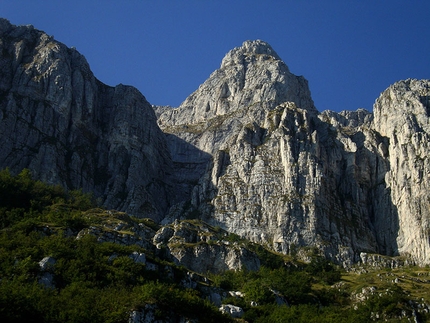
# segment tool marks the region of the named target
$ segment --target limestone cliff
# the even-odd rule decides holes
[[[270,45],[262,41],[247,41],[227,54],[216,71],[177,108],[151,106],[135,88],[122,85],[110,88],[94,77],[85,58],[74,49],[69,48],[30,26],[15,27],[2,18],[0,26],[0,133],[2,140],[0,168],[9,167],[14,173],[28,167],[38,179],[91,192],[106,206],[163,223],[172,230],[165,243],[177,261],[203,271],[214,265],[205,256],[218,255],[217,269],[221,270],[244,265],[258,267],[252,255],[239,248],[197,240],[190,245],[176,242],[175,220],[197,218],[283,253],[295,253],[303,247],[315,247],[328,257],[346,265],[359,261],[362,252],[408,257],[422,265],[430,263],[429,134],[430,80],[408,80],[399,82],[388,88],[376,101],[373,113],[363,110],[319,113],[314,106],[306,79],[292,74]]]
[[[263,243],[282,253],[290,253],[304,246],[315,246],[327,256],[346,265],[360,260],[360,252],[367,252],[409,256],[420,264],[429,263],[427,223],[429,204],[426,177],[428,173],[428,81],[411,81],[401,82],[385,92],[375,105],[375,116],[364,110],[337,113],[329,111],[318,113],[314,108],[306,80],[291,74],[285,64],[267,43],[260,41],[249,41],[227,53],[220,67],[178,109],[166,110],[159,115],[158,123],[167,135],[172,156],[178,170],[191,165],[184,157],[177,154],[178,148],[187,143],[206,156],[206,172],[201,166],[188,173],[199,174],[199,183],[195,185],[196,178],[181,179],[189,184],[192,204],[206,221],[259,243]],[[414,178],[418,186],[410,180]]]
[[[430,263],[430,162],[429,158],[430,148],[430,80],[413,80],[409,79],[394,84],[381,94],[374,106],[374,115],[373,128],[390,141],[386,155],[387,172],[384,179],[386,187],[387,198],[391,201],[391,209],[381,209],[377,224],[379,236],[383,239],[392,241],[399,254],[410,255],[420,263],[425,264]],[[396,223],[396,227],[390,227],[389,223]]]
[[[81,188],[94,194],[101,199],[104,205],[138,215],[143,214],[159,219],[168,207],[166,175],[172,166],[164,138],[156,123],[156,117],[150,105],[134,87],[119,85],[111,88],[97,80],[93,75],[85,58],[74,49],[69,48],[30,26],[13,26],[6,20],[0,19],[0,134],[2,141],[0,152],[0,168],[8,167],[16,173],[25,168],[30,168],[36,177],[50,183],[60,184],[71,189]]]

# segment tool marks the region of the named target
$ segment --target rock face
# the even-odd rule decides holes
[[[248,41],[228,53],[217,70],[177,108],[151,106],[135,88],[121,85],[114,87],[106,86],[95,78],[83,56],[30,26],[15,27],[5,20],[0,20],[0,131],[1,138],[0,167],[9,167],[14,173],[29,167],[37,179],[91,192],[107,207],[125,211],[132,215],[151,218],[168,225],[155,235],[155,244],[167,244],[172,255],[181,263],[193,264],[193,259],[200,258],[201,271],[214,265],[206,260],[208,254],[224,260],[216,268],[231,268],[236,260],[251,267],[260,265],[247,261],[253,257],[231,247],[196,241],[186,248],[175,249],[174,241],[179,229],[173,226],[176,219],[200,218],[212,225],[265,245],[281,253],[295,253],[301,247],[313,246],[328,257],[346,266],[360,260],[361,253],[405,256],[422,265],[430,263],[429,135],[430,80],[405,80],[392,85],[376,100],[373,114],[363,109],[338,113],[330,111],[319,113],[314,106],[306,79],[292,74],[270,45],[262,41]]]
[[[197,125],[213,118],[225,116],[253,105],[261,105],[266,109],[272,109],[283,102],[290,101],[307,110],[316,112],[306,80],[302,77],[298,77],[290,73],[287,66],[267,43],[259,40],[245,42],[242,46],[229,52],[222,61],[220,69],[216,70],[201,86],[180,105],[181,114],[176,110],[165,111],[159,118],[159,124],[165,129],[182,125]]]
[[[294,76],[269,45],[261,41],[245,43],[227,54],[218,70],[178,108],[162,112],[157,121],[167,136],[173,160],[177,160],[178,137],[212,158],[206,160],[206,171],[195,168],[200,177],[197,186],[194,178],[188,180],[191,202],[205,220],[256,242],[265,244],[282,253],[290,253],[303,246],[314,246],[327,256],[347,266],[353,262],[360,261],[359,252],[366,252],[409,256],[420,264],[429,263],[428,220],[429,203],[426,177],[429,173],[428,158],[429,82],[410,80],[398,83],[383,93],[376,103],[374,115],[363,109],[352,112],[317,112],[313,105],[306,82],[303,78]],[[183,164],[177,163],[178,169],[191,165],[185,159]]]
[[[421,264],[426,264],[430,263],[429,235],[430,231],[430,165],[429,155],[430,151],[430,80],[406,80],[393,85],[381,94],[374,106],[374,116],[373,128],[389,140],[389,148],[386,155],[387,171],[385,178],[387,192],[392,203],[391,208],[386,210],[378,220],[377,227],[379,228],[381,238],[394,241],[399,254],[409,254]],[[391,226],[391,232],[386,223],[390,221],[396,223],[396,227]]]
[[[223,305],[220,307],[220,311],[225,314],[229,314],[230,316],[234,318],[238,318],[242,317],[244,313],[242,308],[239,307],[234,305],[226,304],[227,305]]]
[[[156,124],[156,117],[149,103],[135,88],[122,85],[110,87],[97,80],[93,75],[85,58],[74,49],[69,48],[30,26],[15,27],[2,18],[0,24],[0,134],[2,141],[0,152],[0,168],[8,167],[15,172],[28,167],[36,177],[50,183],[60,184],[71,189],[81,188],[85,191],[93,192],[108,207],[126,211],[138,215],[145,214],[159,220],[168,207],[168,185],[165,174],[170,171],[171,161],[167,152],[164,137]]]
[[[263,126],[266,116],[266,112],[271,110],[280,104],[289,101],[294,102],[313,114],[317,113],[312,101],[306,80],[302,77],[298,77],[290,73],[286,65],[269,45],[262,41],[247,41],[241,47],[234,49],[226,55],[222,62],[220,69],[216,71],[192,94],[184,101],[178,109],[164,110],[161,114],[158,119],[159,126],[167,135],[169,149],[175,165],[176,173],[181,175],[174,181],[181,184],[181,191],[189,196],[196,184],[204,175],[206,170],[214,160],[213,172],[218,173],[215,177],[221,175],[228,163],[229,154],[225,153],[238,137],[248,136],[254,146],[260,144],[266,130]],[[217,182],[211,181],[203,190],[210,192],[212,184],[216,186]]]
[[[129,246],[140,246],[149,252],[182,266],[196,273],[204,274],[211,273],[220,273],[230,270],[244,269],[254,271],[260,269],[260,258],[254,250],[254,246],[234,235],[229,234],[219,228],[215,228],[199,220],[191,220],[177,221],[161,227],[149,219],[137,220],[122,212],[116,212],[99,209],[91,209],[86,212],[86,218],[95,219],[100,223],[70,234],[78,240],[87,235],[95,236],[98,242],[107,242]],[[135,251],[128,255],[134,262],[144,264],[147,270],[163,270],[143,253]],[[42,271],[46,271],[54,266],[56,260],[51,257],[45,257],[39,264]],[[187,284],[195,284],[194,277],[188,277],[192,280],[186,280]],[[108,261],[112,261],[118,256],[114,253]]]
[[[244,269],[254,271],[260,269],[260,261],[257,255],[242,244],[237,241],[235,242],[229,240],[225,232],[218,232],[209,226],[196,221],[176,221],[169,226],[162,227],[153,238],[153,242],[158,248],[167,247],[173,261],[193,271],[200,273],[221,273],[230,270],[235,270]]]

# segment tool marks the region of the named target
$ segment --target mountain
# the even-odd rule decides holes
[[[346,265],[359,261],[361,252],[380,253],[393,256],[406,254],[422,265],[429,262],[428,225],[428,160],[429,88],[429,81],[407,80],[395,84],[385,91],[376,102],[373,114],[363,110],[337,113],[329,111],[318,113],[313,104],[307,84],[303,78],[292,75],[276,53],[267,43],[260,41],[247,41],[240,47],[229,52],[223,60],[220,69],[216,71],[179,108],[163,111],[157,120],[161,129],[168,134],[170,152],[178,170],[189,168],[192,163],[183,156],[180,141],[189,144],[212,157],[207,159],[207,170],[200,178],[198,185],[194,186],[195,178],[190,177],[188,182],[192,188],[192,204],[206,221],[259,243],[263,243],[286,255],[303,246],[315,246],[327,256]],[[191,174],[198,173],[197,167]]]
[[[95,79],[83,55],[30,26],[14,26],[4,19],[0,23],[0,133],[4,141],[0,151],[0,168],[8,167],[15,174],[28,167],[36,178],[72,189],[81,188],[86,192],[93,192],[104,206],[126,212],[137,217],[149,217],[163,224],[185,219],[196,218],[284,254],[297,254],[310,247],[346,267],[365,259],[367,253],[399,256],[421,265],[430,264],[429,225],[429,152],[430,80],[406,80],[397,82],[382,93],[375,103],[373,113],[364,110],[320,113],[314,105],[307,82],[303,77],[293,75],[272,47],[263,41],[247,41],[227,54],[218,69],[177,108],[151,106],[135,88],[122,85],[110,87]]]
[[[168,206],[169,184],[165,177],[172,167],[163,135],[156,123],[156,118],[151,106],[137,89],[122,85],[110,87],[102,83],[94,77],[85,58],[74,49],[65,46],[46,34],[29,26],[14,26],[2,18],[0,22],[0,72],[0,134],[3,142],[0,151],[0,168],[9,167],[15,174],[24,168],[29,168],[36,177],[46,182],[59,184],[70,189],[80,188],[95,195],[106,206],[136,214],[145,214],[160,221]]]

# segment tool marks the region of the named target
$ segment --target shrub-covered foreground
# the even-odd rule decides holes
[[[74,233],[92,224],[90,219],[85,216],[85,211],[94,206],[90,196],[78,191],[66,192],[58,186],[52,187],[38,181],[32,181],[29,171],[24,171],[16,177],[11,176],[8,170],[0,171],[0,316],[2,322],[127,322],[132,310],[141,308],[146,304],[156,304],[160,311],[159,317],[176,315],[197,319],[203,322],[215,322],[230,321],[227,317],[221,315],[217,308],[199,296],[197,291],[180,287],[175,281],[160,271],[156,272],[147,270],[144,264],[134,262],[129,256],[132,252],[146,251],[136,246],[123,246],[109,242],[99,243],[94,236],[86,235],[77,240]],[[46,256],[51,256],[57,260],[50,273],[54,278],[55,288],[49,288],[39,282],[43,274],[38,263]],[[175,277],[181,277],[180,271]]]
[[[0,316],[2,322],[128,322],[131,311],[144,309],[148,304],[156,306],[155,318],[161,320],[170,318],[172,322],[180,316],[198,322],[231,322],[235,320],[220,313],[217,307],[207,300],[207,290],[213,290],[224,296],[223,304],[237,305],[244,309],[244,317],[235,321],[246,322],[364,322],[371,320],[408,321],[408,317],[412,317],[409,294],[399,286],[380,286],[377,293],[371,293],[358,303],[352,298],[355,286],[340,283],[342,274],[339,269],[324,259],[315,255],[309,265],[294,261],[285,262],[282,257],[266,252],[259,246],[254,245],[255,252],[260,255],[264,266],[258,271],[229,271],[219,275],[209,275],[209,280],[193,289],[183,287],[181,281],[186,275],[186,269],[178,267],[147,250],[135,245],[127,246],[106,242],[98,242],[96,237],[88,234],[77,237],[78,231],[97,225],[101,221],[87,215],[89,210],[95,207],[92,197],[79,191],[66,192],[60,187],[47,185],[39,181],[33,181],[27,169],[17,176],[12,176],[7,169],[0,172]],[[143,263],[135,262],[130,256],[134,251],[143,253],[159,266],[157,271],[151,270]],[[38,263],[47,255],[55,259],[55,265],[43,270]],[[42,283],[43,276],[48,274],[52,279],[52,286]],[[417,314],[419,320],[425,321],[425,314]],[[228,291],[240,291],[239,296],[229,294]]]
[[[343,287],[342,283],[331,286],[325,282],[327,276],[331,279],[339,274],[338,270],[333,267],[330,271],[324,272],[324,267],[332,265],[316,257],[311,264],[302,268],[284,268],[271,269],[262,267],[258,272],[229,272],[212,278],[216,285],[229,289],[243,291],[243,297],[232,296],[224,301],[241,307],[246,311],[242,318],[248,322],[268,323],[282,322],[367,322],[372,319],[379,321],[410,322],[409,318],[413,317],[409,303],[409,298],[400,287],[390,288],[386,286],[380,289],[385,293],[368,294],[363,302],[355,303],[351,297],[350,291]],[[312,273],[315,268],[317,263],[321,271],[316,275]],[[421,321],[425,322],[425,317],[421,315]]]

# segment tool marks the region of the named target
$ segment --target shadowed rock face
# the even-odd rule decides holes
[[[155,114],[146,99],[135,88],[121,85],[114,87],[106,86],[94,77],[85,58],[75,50],[69,48],[30,26],[15,27],[4,20],[0,20],[0,134],[3,142],[0,151],[0,167],[8,167],[16,173],[25,168],[30,168],[36,177],[50,183],[57,183],[71,189],[80,188],[92,192],[108,207],[126,211],[132,214],[150,216],[159,220],[168,207],[168,185],[165,174],[170,171],[171,162],[163,135],[157,126]]]
[[[284,253],[291,253],[304,246],[315,246],[332,259],[346,265],[359,260],[361,252],[408,256],[420,264],[429,264],[429,148],[430,80],[405,80],[390,86],[376,101],[373,114],[365,110],[338,113],[327,111],[320,113],[315,109],[306,80],[290,73],[286,65],[269,45],[262,41],[248,41],[228,53],[217,70],[177,108],[156,107],[157,116],[147,101],[135,88],[121,85],[111,88],[95,78],[83,56],[30,26],[15,27],[5,20],[0,20],[0,134],[3,142],[0,151],[0,167],[9,167],[14,173],[29,167],[37,178],[69,188],[80,188],[93,192],[106,206],[167,223],[185,217],[196,217]],[[177,254],[179,258],[192,262],[191,254]],[[198,254],[204,259],[207,252],[199,249]],[[227,252],[215,249],[220,255]]]

